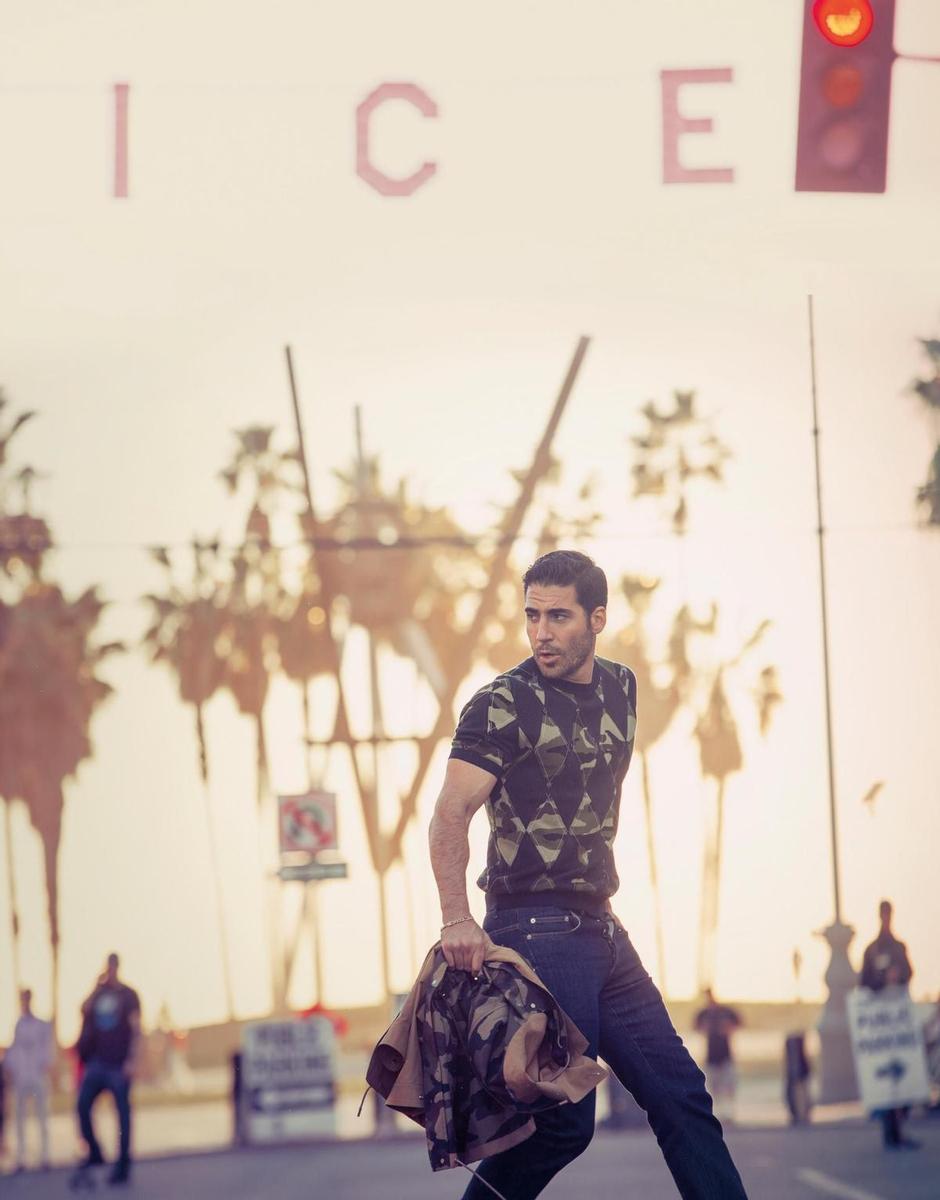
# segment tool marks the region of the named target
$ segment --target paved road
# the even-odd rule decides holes
[[[306,1200],[317,1196],[329,1200],[444,1200],[461,1196],[463,1172],[431,1173],[421,1137],[404,1137],[388,1141],[336,1142],[301,1148],[216,1153],[145,1161],[136,1165],[133,1187],[120,1193],[136,1200]],[[938,1200],[940,1196],[940,1118],[911,1122],[910,1131],[924,1142],[921,1151],[887,1153],[880,1147],[879,1130],[874,1124],[812,1127],[804,1130],[732,1130],[727,1137],[753,1200]],[[651,1134],[644,1131],[623,1134],[599,1133],[589,1152],[542,1193],[547,1200],[605,1200],[608,1196],[633,1200],[676,1200],[677,1195]],[[0,1187],[5,1200],[57,1200],[68,1196],[66,1172],[58,1169],[44,1175],[32,1174],[3,1178]]]

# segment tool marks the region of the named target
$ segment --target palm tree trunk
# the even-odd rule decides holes
[[[264,800],[268,792],[268,760],[262,710],[255,714],[256,728],[256,800],[259,813],[263,806]]]
[[[305,743],[305,756],[308,778],[308,786],[312,789],[314,776],[313,767],[313,748],[311,744],[312,734],[312,723],[309,690],[309,679],[303,679],[299,684],[302,698],[304,735]]]
[[[391,995],[390,978],[390,952],[388,934],[388,917],[386,891],[387,867],[383,867],[377,874],[381,944],[382,954],[381,960],[383,997],[387,998]]]
[[[651,788],[647,754],[643,751],[640,755],[642,772],[645,824],[650,880],[654,904],[654,917],[658,976],[660,988],[664,996],[668,995],[666,980],[663,925],[662,914],[662,900],[658,877],[658,869],[653,828]]]
[[[378,878],[380,933],[382,951],[383,983],[384,997],[390,996],[390,956],[386,886],[387,874],[393,855],[387,852],[387,839],[381,832],[379,812],[379,749],[377,740],[373,744],[373,782],[377,847],[380,860],[377,864]],[[376,740],[385,734],[375,635],[370,632],[369,643],[372,730]]]
[[[60,940],[58,910],[58,858],[61,836],[61,825],[64,802],[61,781],[57,779],[44,786],[41,804],[37,804],[32,814],[33,823],[40,835],[43,845],[45,864],[47,905],[52,961],[52,1022],[54,1031],[58,1028],[59,996],[58,992],[59,972],[59,946]]]
[[[402,854],[401,861],[405,894],[408,932],[408,953],[407,976],[409,980],[415,972],[415,957],[417,948],[416,909],[414,889],[412,875]]]
[[[259,843],[262,849],[262,868],[266,876],[264,883],[267,895],[272,996],[274,1012],[281,1015],[286,1012],[288,982],[286,978],[284,936],[281,897],[281,882],[276,873],[279,855],[276,802],[264,803],[269,797],[268,762],[262,709],[254,714],[256,726],[256,797],[258,818],[261,825]]]
[[[195,703],[196,727],[204,801],[204,811],[215,899],[218,934],[221,955],[227,1019],[234,1020],[234,999],[230,960],[227,942],[224,907],[220,871],[211,804],[207,750],[207,741],[205,733],[203,706]]]
[[[325,992],[324,960],[317,888],[317,882],[305,885],[309,893],[308,914],[308,931],[311,937],[317,1002],[322,1006],[326,1007]]]
[[[704,852],[698,969],[698,985],[700,992],[714,985],[719,902],[721,847],[723,822],[724,778],[718,777],[715,798],[709,797],[707,802]]]
[[[11,921],[12,981],[14,989],[14,1012],[19,1011],[19,994],[22,989],[21,965],[19,959],[19,935],[20,923],[18,914],[14,873],[14,859],[12,849],[12,802],[8,800],[4,802],[6,863]]]
[[[715,851],[715,873],[713,911],[714,929],[714,935],[716,942],[719,922],[720,891],[723,843],[723,813],[724,807],[725,777],[721,777],[718,782]]]

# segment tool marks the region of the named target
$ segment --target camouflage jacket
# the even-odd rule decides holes
[[[608,1074],[584,1053],[588,1043],[522,957],[509,948],[490,943],[480,976],[447,967],[439,942],[430,951],[403,1008],[375,1048],[367,1072],[367,1082],[394,1108],[424,1126],[432,1169],[436,1171],[474,1162],[509,1148],[531,1136],[535,1129],[533,1114],[563,1103],[579,1101]]]

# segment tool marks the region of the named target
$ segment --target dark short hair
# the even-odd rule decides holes
[[[541,556],[528,568],[522,579],[524,592],[532,584],[563,586],[574,585],[578,602],[589,616],[597,607],[607,607],[608,587],[605,573],[590,557],[577,551],[557,550]]]

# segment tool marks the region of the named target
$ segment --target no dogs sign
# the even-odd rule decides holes
[[[324,850],[337,849],[336,804],[335,794],[319,790],[312,790],[300,795],[282,795],[278,797],[279,815],[280,849],[282,854],[289,852],[302,852],[314,855]]]

